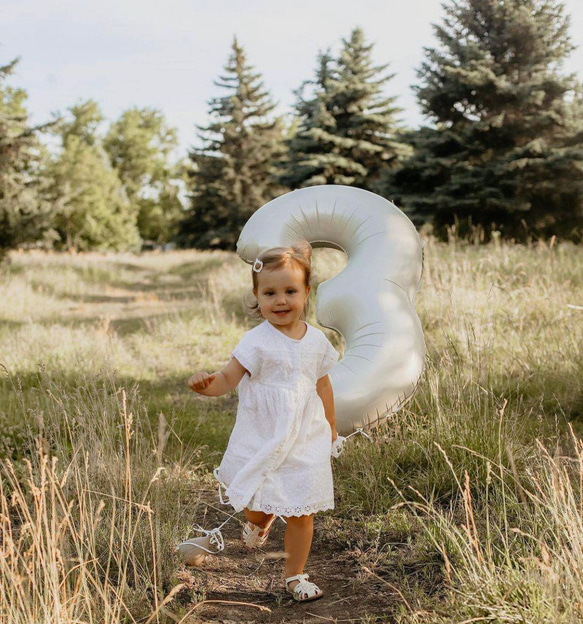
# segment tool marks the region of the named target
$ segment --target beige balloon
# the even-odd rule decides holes
[[[342,334],[346,342],[346,353],[330,373],[334,393],[338,433],[347,434],[358,428],[368,429],[375,426],[390,414],[398,411],[413,393],[424,368],[425,345],[421,324],[415,310],[414,301],[421,279],[423,259],[422,242],[412,222],[391,202],[377,195],[358,188],[336,185],[324,185],[297,190],[278,197],[260,208],[251,216],[241,232],[237,246],[239,257],[251,264],[260,252],[275,246],[289,246],[303,238],[314,247],[328,247],[344,251],[348,258],[347,265],[340,273],[319,285],[316,300],[316,316],[319,323]]]

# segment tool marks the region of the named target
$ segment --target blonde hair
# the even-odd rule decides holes
[[[311,262],[312,252],[312,248],[308,241],[302,240],[289,247],[276,247],[268,249],[262,252],[257,258],[262,264],[262,270],[266,269],[275,270],[293,263],[304,271],[304,283],[307,288],[312,286],[313,272]],[[258,273],[252,269],[252,275],[253,287],[251,292],[247,292],[243,299],[243,306],[246,312],[251,318],[258,319],[263,318],[259,309],[258,303],[254,294],[258,288]],[[303,320],[309,312],[309,300],[306,301],[301,317]]]

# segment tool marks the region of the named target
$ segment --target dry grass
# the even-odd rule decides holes
[[[170,431],[161,415],[156,440],[145,434],[139,413],[131,411],[140,404],[136,396],[128,398],[125,391],[85,384],[84,391],[71,395],[54,396],[55,386],[47,388],[53,400],[53,411],[39,428],[35,447],[28,456],[15,463],[5,458],[0,466],[0,621],[8,623],[136,622],[156,620],[181,589],[175,578],[176,565],[174,547],[197,504],[196,491],[200,484],[192,457],[188,468],[177,463],[166,467],[163,460],[164,450]],[[177,497],[190,500],[190,509],[177,504]],[[89,398],[94,400],[92,414],[82,413],[90,406]],[[101,421],[96,429],[96,415]],[[83,419],[90,415],[92,423]]]
[[[202,597],[183,587],[173,545],[188,534],[212,468],[224,448],[235,415],[232,396],[214,402],[190,396],[184,383],[194,369],[218,369],[249,324],[239,304],[249,279],[248,268],[229,252],[175,252],[140,256],[13,254],[11,264],[0,269],[0,360],[5,372],[0,385],[0,621],[4,624],[38,622],[120,622],[180,621]],[[540,244],[529,247],[499,244],[479,248],[452,240],[449,245],[427,241],[424,282],[417,303],[428,344],[428,365],[424,381],[410,406],[378,432],[374,443],[356,440],[336,464],[337,510],[321,519],[334,548],[355,549],[356,583],[366,583],[373,576],[397,597],[384,613],[399,622],[583,622],[583,524],[582,519],[583,449],[579,438],[583,411],[583,310],[583,252],[570,245]],[[331,277],[346,264],[341,254],[317,249],[315,259],[319,280]]]

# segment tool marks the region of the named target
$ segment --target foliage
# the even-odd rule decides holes
[[[421,83],[415,88],[422,111],[435,121],[435,127],[424,127],[410,137],[416,154],[392,178],[386,191],[396,195],[417,222],[432,220],[440,234],[455,221],[464,231],[473,223],[487,230],[498,229],[506,236],[522,237],[526,234],[545,236],[557,234],[579,240],[583,225],[583,127],[580,89],[573,76],[560,74],[563,62],[572,49],[563,4],[554,0],[462,0],[445,5],[443,24],[434,27],[440,46],[426,49],[426,58],[418,72]]]
[[[137,210],[129,202],[116,171],[112,168],[96,130],[103,118],[97,104],[90,100],[70,108],[71,118],[64,120],[59,129],[62,145],[61,151],[51,162],[47,168],[47,176],[50,180],[49,195],[52,205],[52,226],[57,236],[55,244],[58,248],[71,250],[136,248],[140,241],[137,225]]]
[[[243,49],[235,38],[232,47],[232,53],[225,68],[225,74],[214,83],[227,93],[210,101],[210,121],[207,126],[199,127],[202,147],[191,150],[190,157],[193,164],[190,183],[192,203],[187,216],[181,224],[178,239],[182,245],[203,248],[234,249],[240,230],[253,212],[284,190],[275,180],[277,163],[283,153],[281,120],[271,118],[275,107],[258,74],[249,66]]]
[[[179,187],[176,183],[178,179],[174,178],[158,185],[155,197],[145,197],[138,200],[139,209],[137,223],[140,235],[144,241],[152,241],[158,245],[170,242],[177,233],[179,224],[184,215],[183,206],[179,196]]]
[[[134,107],[123,112],[120,118],[111,125],[104,140],[104,148],[123,185],[131,206],[138,213],[137,222],[141,238],[159,243],[167,242],[175,232],[175,226],[182,216],[182,205],[179,199],[177,182],[180,175],[178,167],[171,164],[170,158],[178,143],[176,129],[168,127],[161,112],[154,109]]]
[[[318,54],[316,74],[312,81],[305,81],[295,92],[297,99],[295,114],[296,123],[295,132],[286,140],[288,152],[284,170],[281,175],[282,183],[292,188],[337,182],[341,171],[338,163],[333,167],[333,156],[330,152],[333,148],[331,136],[334,128],[334,119],[331,113],[332,71],[332,57],[328,51]],[[304,96],[307,88],[312,90],[311,96]]]
[[[382,172],[395,167],[400,159],[409,154],[409,150],[400,139],[396,116],[401,110],[395,106],[396,98],[383,96],[383,86],[394,76],[384,74],[388,65],[374,66],[372,59],[372,45],[365,42],[363,30],[355,27],[349,39],[345,40],[338,59],[334,60],[329,51],[319,54],[315,79],[303,83],[297,91],[296,115],[300,119],[297,133],[288,141],[289,153],[285,172],[281,177],[282,182],[293,188],[322,184],[346,184],[378,192]],[[309,96],[304,95],[309,86]]]
[[[44,156],[44,152],[37,136],[38,132],[49,127],[51,123],[30,128],[25,104],[27,96],[25,90],[13,88],[5,84],[8,78],[13,72],[18,59],[0,68],[0,259],[6,251],[23,243],[41,239],[47,227],[47,205],[43,198],[43,186],[39,170]]]

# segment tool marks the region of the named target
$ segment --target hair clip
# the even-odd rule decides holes
[[[262,270],[263,266],[263,262],[257,258],[256,258],[253,265],[252,270],[257,273],[258,273]]]

